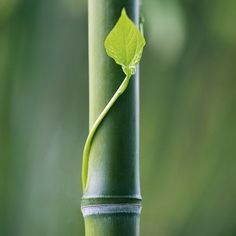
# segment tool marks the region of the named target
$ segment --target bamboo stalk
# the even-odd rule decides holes
[[[136,73],[130,80],[127,90],[116,102],[100,125],[94,137],[89,155],[88,178],[86,189],[82,198],[81,207],[85,222],[85,228],[86,236],[108,236],[124,235],[135,236],[139,235],[139,220],[141,208],[140,180],[139,179],[139,76],[138,69]],[[119,18],[122,9],[124,6],[130,18],[137,24],[139,19],[139,5],[137,0],[89,0],[89,83],[90,105],[90,129],[124,79],[124,74],[121,68],[116,64],[106,54],[104,46],[104,40]]]

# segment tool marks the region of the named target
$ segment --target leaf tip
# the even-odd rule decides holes
[[[121,15],[127,16],[127,14],[125,8],[126,7],[123,7],[121,13]]]

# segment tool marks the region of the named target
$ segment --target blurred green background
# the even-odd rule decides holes
[[[143,0],[142,8],[145,19],[145,31],[147,42],[141,65],[141,166],[143,205],[141,221],[141,235],[174,236],[236,236],[236,230],[236,27],[236,0],[199,0]],[[83,219],[80,210],[80,200],[81,194],[80,177],[82,150],[88,131],[88,99],[87,2],[80,0],[0,0],[0,236],[73,236],[84,235]]]

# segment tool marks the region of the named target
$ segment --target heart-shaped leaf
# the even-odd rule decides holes
[[[145,45],[145,40],[142,34],[136,26],[127,15],[125,9],[123,8],[121,15],[118,21],[114,27],[108,35],[105,41],[105,48],[107,53],[110,57],[114,59],[117,64],[121,65],[123,70],[125,74],[129,73],[134,74],[135,72],[135,67],[139,62],[141,58],[143,49]]]

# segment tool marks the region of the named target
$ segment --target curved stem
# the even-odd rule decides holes
[[[107,115],[109,111],[116,101],[120,96],[125,91],[127,87],[131,76],[130,73],[127,73],[127,75],[113,96],[104,109],[98,117],[92,127],[85,143],[83,154],[82,174],[82,183],[83,191],[85,191],[87,182],[88,170],[89,157],[89,153],[91,148],[91,144],[94,136],[99,126],[103,120],[106,115]]]

